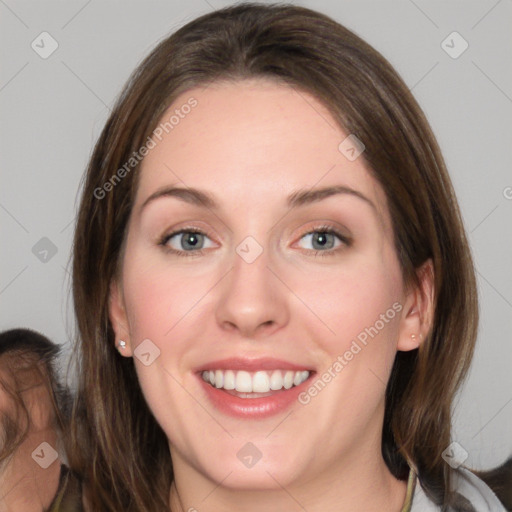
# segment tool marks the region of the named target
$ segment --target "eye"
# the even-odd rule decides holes
[[[208,235],[198,228],[184,228],[167,234],[160,240],[159,245],[163,247],[166,251],[180,256],[201,256],[205,251],[203,250],[213,246]],[[313,244],[313,249],[301,247],[309,252],[312,251],[314,256],[324,256],[336,254],[346,247],[351,245],[351,239],[328,225],[319,226],[303,235],[300,240],[307,240]],[[210,245],[204,245],[207,240],[210,240]]]
[[[202,254],[204,248],[212,247],[210,246],[204,247],[205,239],[209,239],[206,233],[196,228],[184,228],[166,235],[162,239],[158,244],[162,246],[168,251],[183,256],[194,256]]]
[[[336,253],[346,247],[351,245],[351,240],[346,236],[329,226],[319,226],[303,235],[300,240],[306,240],[312,244],[312,250],[315,256],[319,255],[322,256],[331,255]],[[336,245],[336,238],[338,242]]]

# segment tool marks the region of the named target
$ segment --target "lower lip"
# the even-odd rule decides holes
[[[284,411],[291,406],[294,402],[298,400],[298,395],[308,386],[313,373],[312,371],[307,380],[299,385],[283,391],[279,391],[272,395],[266,397],[252,398],[241,398],[230,394],[209,384],[202,379],[201,375],[197,375],[208,398],[214,406],[216,408],[225,414],[239,418],[264,418],[272,416]]]

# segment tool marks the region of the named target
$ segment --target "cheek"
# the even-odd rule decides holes
[[[373,352],[365,356],[375,358],[377,351],[387,360],[395,356],[402,297],[401,274],[400,267],[391,250],[388,254],[355,259],[337,270],[334,266],[331,272],[318,274],[315,279],[308,282],[315,286],[302,286],[301,296],[318,318],[308,315],[312,320],[310,324],[317,332],[316,339],[322,340],[323,348],[332,358],[352,348],[354,340],[363,348],[361,352]]]
[[[142,264],[141,258],[133,258],[125,264],[123,287],[131,334],[135,345],[146,338],[157,340],[163,343],[172,336],[172,332],[185,316],[188,322],[194,315],[194,311],[207,290],[210,277],[199,275],[192,275],[183,269],[171,268],[161,262],[159,258],[153,258],[152,262],[147,257]]]
[[[205,280],[162,264],[157,258],[137,257],[132,252],[132,258],[124,265],[123,287],[132,344],[135,350],[143,340],[149,339],[156,345],[158,357],[147,367],[134,356],[134,361],[139,383],[147,403],[153,414],[168,436],[175,443],[191,443],[184,438],[190,429],[185,423],[187,416],[183,411],[197,407],[197,402],[190,394],[184,391],[185,384],[182,380],[182,367],[186,362],[191,349],[190,340],[196,337],[193,331],[200,309],[200,300],[208,288]]]

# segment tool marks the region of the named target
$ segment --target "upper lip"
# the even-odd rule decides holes
[[[284,370],[303,371],[305,370],[312,371],[312,367],[305,365],[292,363],[284,360],[269,357],[251,358],[233,357],[220,360],[217,360],[205,363],[195,369],[196,372],[201,372],[207,370],[213,370],[217,369],[224,370],[243,370],[247,371],[268,370],[276,370],[280,369]]]

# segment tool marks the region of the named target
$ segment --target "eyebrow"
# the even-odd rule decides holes
[[[190,204],[201,207],[213,210],[219,210],[219,205],[212,195],[206,192],[195,188],[186,188],[170,186],[159,189],[148,197],[140,207],[140,213],[150,203],[158,199],[166,197],[174,197]],[[315,203],[332,196],[342,194],[347,194],[358,198],[364,201],[377,211],[375,204],[368,198],[360,192],[347,186],[338,185],[321,188],[294,192],[287,197],[286,203],[289,208],[293,208]]]

